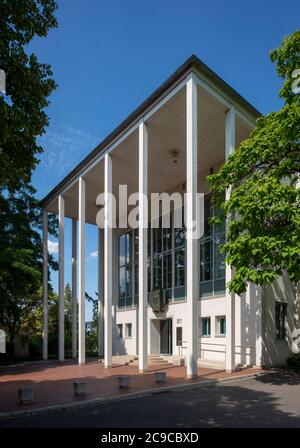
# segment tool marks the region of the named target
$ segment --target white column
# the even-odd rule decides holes
[[[82,176],[79,179],[79,216],[78,225],[79,241],[78,272],[78,312],[78,360],[79,364],[85,364],[85,180]]]
[[[98,356],[101,357],[104,355],[104,233],[103,229],[98,228]]]
[[[59,195],[58,201],[59,221],[59,280],[58,284],[59,296],[58,319],[58,357],[59,361],[64,361],[64,221],[65,207],[63,195]]]
[[[141,373],[147,370],[148,365],[147,350],[147,308],[148,302],[147,297],[148,293],[147,282],[147,237],[148,215],[148,202],[147,198],[148,194],[148,134],[146,124],[142,121],[139,125],[139,282],[139,317],[138,321],[139,327],[139,349],[138,353],[139,363],[139,370]]]
[[[230,293],[226,287],[226,358],[226,371],[230,372],[235,370],[236,365],[235,360],[235,295]],[[234,153],[235,147],[235,110],[232,105],[226,114],[225,127],[225,157],[227,162],[230,155]],[[226,285],[231,279],[233,274],[231,266],[227,264],[225,273],[226,279]],[[227,190],[226,195],[227,200],[230,196],[230,190]],[[227,226],[228,228],[228,221]]]
[[[104,364],[106,368],[112,367],[112,162],[110,154],[105,154],[105,183],[104,187],[105,199],[105,216],[104,239],[104,334]]]
[[[77,221],[74,219],[72,219],[72,355],[73,359],[77,359]]]
[[[187,170],[186,173],[186,188],[187,192],[186,211],[186,224],[187,230],[186,253],[186,284],[187,306],[187,352],[186,362],[187,370],[187,378],[195,378],[197,375],[197,317],[197,301],[199,297],[199,243],[198,239],[193,238],[191,229],[196,221],[197,213],[197,174],[198,170],[197,161],[197,85],[195,75],[192,74],[186,85],[186,163]]]
[[[262,290],[260,286],[252,285],[252,291],[254,289],[256,310],[255,315],[255,335],[256,339],[255,348],[255,363],[256,367],[263,367],[263,350],[262,315]]]
[[[43,331],[42,335],[43,345],[43,360],[48,360],[48,243],[48,215],[46,210],[43,210]]]

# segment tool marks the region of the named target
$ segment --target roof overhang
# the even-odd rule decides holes
[[[262,114],[237,92],[196,56],[193,55],[183,64],[157,89],[116,128],[101,142],[60,182],[40,201],[40,205],[44,208],[63,190],[79,175],[81,171],[87,167],[121,136],[131,127],[140,121],[147,112],[157,104],[191,72],[195,72],[204,83],[208,83],[213,89],[222,94],[231,102],[233,103],[254,122]]]

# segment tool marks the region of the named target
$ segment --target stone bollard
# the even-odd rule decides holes
[[[22,388],[18,389],[18,403],[21,404],[29,404],[33,402],[33,390],[30,388]]]
[[[73,391],[75,396],[82,396],[86,395],[87,391],[87,384],[86,382],[82,382],[78,381],[80,382],[73,382]]]
[[[155,372],[155,377],[156,383],[164,383],[166,379],[166,372]]]
[[[122,389],[128,389],[129,387],[130,380],[129,376],[119,376],[118,378],[119,388]]]

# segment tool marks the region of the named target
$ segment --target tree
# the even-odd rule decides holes
[[[7,188],[13,191],[30,181],[32,170],[36,167],[38,160],[37,156],[44,150],[37,144],[36,137],[43,134],[48,123],[48,118],[44,111],[49,103],[48,98],[57,85],[52,78],[52,73],[49,65],[39,63],[36,56],[28,53],[28,45],[35,36],[45,37],[50,29],[57,26],[57,21],[53,14],[57,6],[54,0],[22,0],[18,1],[2,0],[0,4],[0,68],[6,72],[6,95],[0,94],[0,115],[1,119],[0,138],[0,191]]]
[[[91,303],[93,307],[92,320],[89,324],[90,324],[87,329],[86,336],[86,350],[89,355],[93,355],[97,354],[98,348],[98,294],[99,293],[95,292],[97,298],[92,298],[86,291],[85,296],[86,300]]]
[[[35,306],[34,297],[38,297],[38,292],[41,284],[42,262],[42,247],[40,235],[42,220],[38,201],[34,198],[35,190],[31,185],[31,175],[38,162],[38,156],[43,150],[37,143],[37,137],[43,134],[48,123],[48,119],[44,109],[49,104],[48,97],[56,87],[49,65],[39,63],[36,56],[28,53],[28,46],[33,38],[46,36],[50,28],[57,26],[57,21],[53,14],[56,8],[55,0],[25,0],[15,1],[3,0],[0,4],[0,68],[6,72],[6,94],[0,94],[0,260],[0,326],[9,333],[9,339],[13,342],[15,333],[19,330],[25,310]],[[49,224],[49,232],[55,235],[56,220],[52,217]],[[55,267],[53,260],[50,256],[50,266]]]
[[[64,323],[65,335],[65,350],[69,356],[70,354],[71,356],[72,348],[72,293],[71,288],[69,283],[67,283],[65,287],[64,298],[64,305],[65,303],[64,309],[65,311],[64,318],[65,325]]]
[[[271,60],[277,64],[277,72],[284,82],[279,94],[284,102],[282,109],[259,118],[256,126],[248,138],[242,142],[235,152],[216,174],[209,176],[209,182],[214,198],[214,203],[221,208],[221,214],[212,220],[217,223],[224,219],[228,220],[227,242],[222,249],[226,256],[226,261],[234,267],[234,275],[228,286],[231,291],[239,294],[245,291],[249,281],[259,285],[270,284],[286,270],[291,281],[296,282],[300,281],[300,191],[299,187],[300,159],[300,95],[292,91],[295,70],[300,68],[300,30],[284,39],[281,46],[270,53]],[[230,190],[230,197],[224,202],[225,190]]]

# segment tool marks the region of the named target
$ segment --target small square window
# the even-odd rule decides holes
[[[287,308],[287,304],[285,303],[276,301],[275,304],[275,315],[276,335],[276,339],[279,340],[285,340],[286,332],[286,326]]]
[[[225,336],[226,334],[226,317],[224,316],[220,316],[216,317],[216,335],[219,336]]]
[[[123,324],[118,324],[117,326],[118,336],[119,338],[123,338]]]
[[[132,323],[126,323],[125,326],[125,337],[128,338],[132,338]]]
[[[201,319],[201,336],[206,337],[212,336],[211,335],[211,321],[210,317],[206,317]]]

